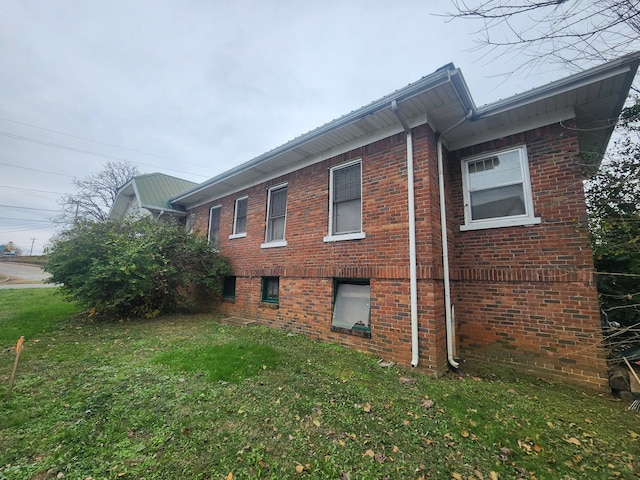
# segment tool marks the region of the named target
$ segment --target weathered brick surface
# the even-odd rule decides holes
[[[411,360],[411,320],[409,290],[409,248],[407,194],[406,135],[398,134],[201,206],[196,209],[196,229],[206,231],[210,206],[221,205],[220,252],[230,258],[237,279],[235,302],[224,302],[223,309],[230,314],[243,314],[268,325],[297,332],[316,339],[330,341],[408,365]],[[441,260],[433,261],[434,241],[439,242],[434,236],[434,219],[439,222],[439,213],[432,205],[432,199],[437,197],[437,175],[430,159],[435,153],[435,136],[427,126],[415,130],[416,191],[420,192],[416,202],[417,244],[421,300],[419,322],[421,367],[436,375],[446,370],[446,356],[437,351],[444,343],[444,326],[442,322],[442,308],[433,305],[432,301],[442,301],[442,275]],[[325,243],[322,238],[328,234],[329,168],[354,159],[362,159],[363,229],[366,233],[366,239]],[[331,331],[334,278],[370,278],[371,292],[371,339]],[[263,249],[268,187],[288,182],[286,229],[287,247]],[[248,194],[247,237],[228,239],[232,232],[235,199]],[[279,308],[261,303],[261,276],[280,276]]]
[[[600,388],[604,385],[605,364],[602,355],[597,300],[593,284],[593,266],[588,238],[576,137],[572,131],[554,125],[446,154],[448,228],[453,301],[455,305],[460,353],[463,358],[505,363]],[[196,228],[206,232],[209,207],[221,204],[220,251],[230,258],[237,280],[235,301],[222,304],[227,313],[246,315],[268,325],[297,332],[319,340],[330,341],[408,365],[411,358],[411,329],[407,198],[406,135],[398,134],[196,208]],[[447,370],[442,256],[435,134],[426,126],[414,129],[415,190],[418,274],[420,366],[437,376]],[[543,219],[540,225],[460,232],[459,225],[464,224],[460,159],[466,156],[523,143],[527,143],[535,214]],[[323,243],[328,228],[329,168],[357,158],[362,159],[363,227],[366,239]],[[371,339],[331,331],[333,278],[368,278],[371,286]],[[268,187],[288,182],[286,247],[263,249]],[[235,199],[248,194],[247,237],[231,239]],[[261,276],[280,276],[280,295],[278,307],[261,303]]]
[[[508,227],[461,232],[457,228],[452,239],[452,255],[451,270],[462,354],[466,358],[480,358],[538,371],[570,381],[605,388],[606,366],[603,355],[599,313],[593,273],[594,269],[588,234],[577,139],[574,132],[559,125],[553,125],[452,153],[449,174],[451,180],[452,224],[464,224],[460,159],[467,156],[526,143],[530,170],[535,215],[542,219],[539,225]]]

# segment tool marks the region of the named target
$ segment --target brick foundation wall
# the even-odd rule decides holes
[[[526,143],[535,215],[541,218],[541,224],[465,231],[454,228],[451,240],[451,276],[462,357],[506,364],[572,382],[605,389],[607,374],[603,348],[592,255],[589,240],[582,184],[583,178],[575,132],[558,125],[552,125],[451,153],[448,171],[452,221],[453,226],[464,224],[460,160],[464,157]]]

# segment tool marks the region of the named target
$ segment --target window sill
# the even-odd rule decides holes
[[[365,232],[358,232],[356,233],[343,234],[335,235],[328,235],[323,238],[323,242],[330,242],[343,241],[363,239],[367,237]]]
[[[491,219],[484,221],[479,221],[463,225],[460,226],[460,231],[465,231],[497,228],[517,226],[522,226],[540,224],[542,220],[538,217],[524,217],[526,218],[518,217],[520,218],[504,219]]]
[[[227,303],[236,303],[236,298],[234,297],[227,296],[223,296],[222,298],[222,302]]]
[[[275,241],[262,243],[260,247],[263,249],[270,248],[286,247],[287,245],[287,241],[285,240],[277,240],[279,241]]]
[[[261,301],[259,305],[262,308],[275,309],[279,309],[279,304],[277,303],[262,301]]]
[[[243,238],[247,236],[246,232],[242,233],[241,233],[229,235],[229,239],[232,239]]]
[[[331,325],[331,332],[339,333],[358,337],[370,339],[371,337],[371,330],[359,329],[352,329],[341,327]]]

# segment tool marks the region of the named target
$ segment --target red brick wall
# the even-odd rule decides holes
[[[317,339],[334,342],[408,365],[411,359],[411,335],[410,320],[406,142],[406,134],[398,134],[198,207],[195,228],[207,231],[209,207],[221,204],[220,252],[230,258],[237,279],[235,302],[223,304],[227,314],[241,314],[256,319],[261,323],[301,333]],[[445,343],[442,307],[431,304],[442,301],[441,261],[433,262],[434,242],[434,232],[440,233],[433,225],[434,218],[439,221],[439,212],[431,206],[432,198],[437,195],[437,176],[434,172],[435,136],[427,126],[414,130],[414,159],[416,166],[416,190],[419,194],[416,207],[420,288],[420,343],[421,367],[438,374],[446,370],[446,357],[436,351]],[[322,238],[328,234],[329,168],[357,158],[362,159],[363,229],[366,233],[366,239],[325,243]],[[371,338],[363,338],[331,331],[333,278],[368,278],[371,286]],[[260,249],[265,237],[265,220],[268,188],[288,181],[286,229],[287,247]],[[247,237],[231,239],[235,199],[248,194]],[[261,276],[280,276],[279,308],[261,302]]]
[[[526,143],[528,156],[535,216],[541,217],[541,224],[468,231],[453,230],[451,258],[453,291],[462,357],[469,360],[482,359],[517,366],[574,382],[605,388],[606,372],[593,270],[582,184],[582,175],[575,132],[556,124],[451,153],[449,166],[451,213],[453,226],[464,224],[460,159],[475,154]]]

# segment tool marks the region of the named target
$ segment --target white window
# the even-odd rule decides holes
[[[267,211],[267,217],[265,243],[261,245],[262,248],[279,247],[288,245],[285,239],[286,216],[287,196],[288,188],[286,184],[270,188],[268,192]]]
[[[196,214],[192,213],[187,216],[185,227],[188,235],[189,235],[193,234],[194,230],[195,222],[195,215]]]
[[[336,327],[348,330],[355,330],[365,332],[370,332],[370,284],[368,280],[350,280],[336,279],[334,285],[334,296],[335,294],[332,323],[332,327]]]
[[[247,209],[248,201],[248,197],[246,196],[241,198],[236,199],[235,203],[234,224],[233,230],[233,234],[229,236],[230,239],[237,238],[246,237]]]
[[[361,239],[366,236],[362,229],[362,162],[358,160],[347,164],[334,167],[330,170],[329,201],[329,234],[324,238],[325,242],[344,240]]]
[[[219,246],[220,219],[221,211],[221,206],[215,206],[210,209],[209,227],[208,234],[208,240],[213,250],[217,250]]]
[[[534,217],[528,163],[525,146],[518,147],[482,155],[463,160],[462,165],[464,196],[465,225],[461,225],[461,230],[467,230],[533,224],[540,223],[540,218]]]

